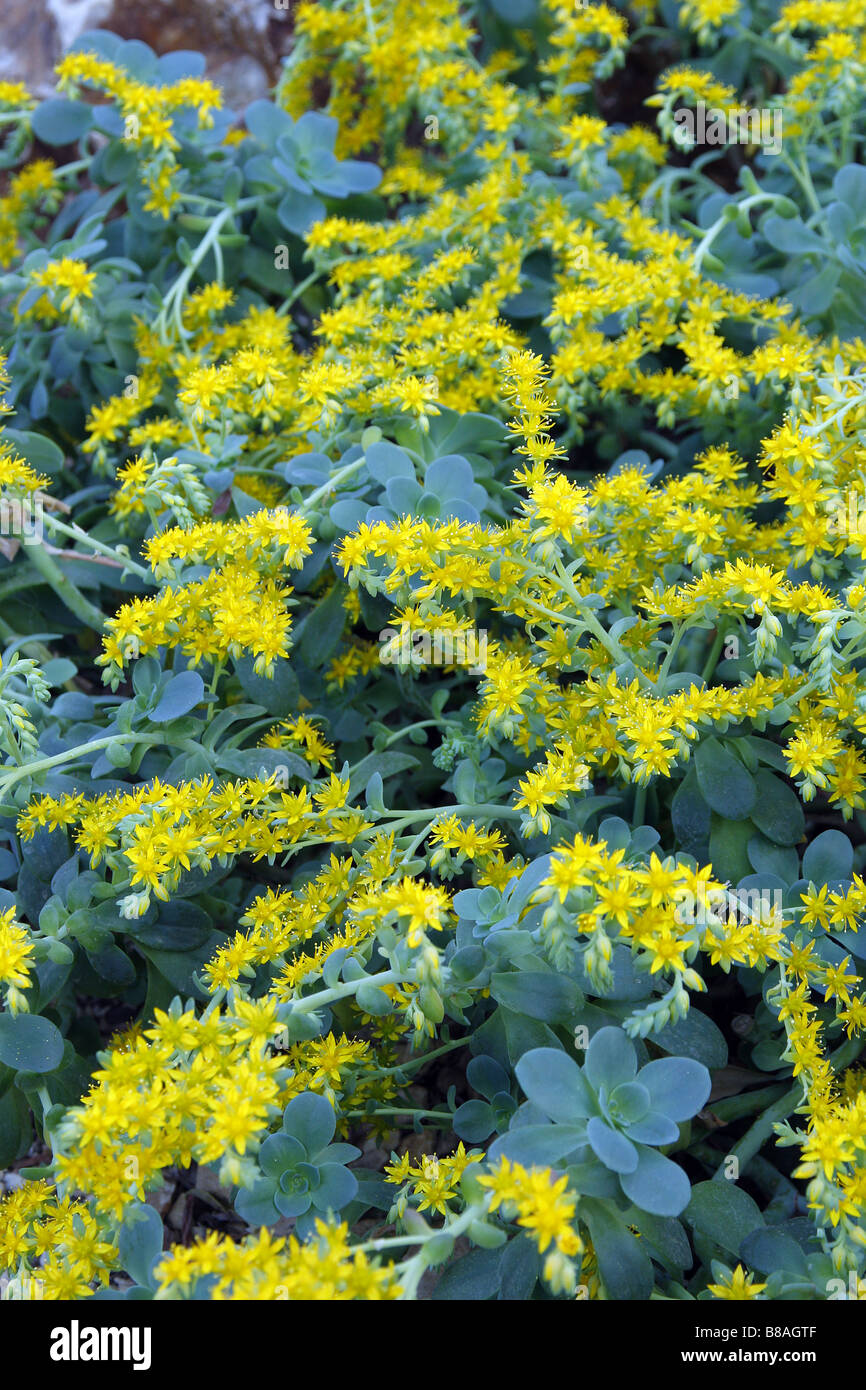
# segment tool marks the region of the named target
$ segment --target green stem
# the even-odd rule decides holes
[[[690,629],[688,622],[680,623],[674,622],[674,628],[663,665],[657,678],[656,683],[660,691],[664,691],[666,680],[672,664],[674,657],[682,639]]]
[[[707,230],[703,237],[696,247],[692,259],[695,270],[699,271],[703,261],[713,243],[732,219],[726,216],[720,216]],[[753,207],[763,203],[775,204],[779,195],[774,193],[760,192],[751,195],[737,204],[739,211],[747,212]]]
[[[103,630],[105,619],[103,612],[87,599],[42,546],[33,546],[29,558],[31,562],[69,610],[86,626],[99,633]]]
[[[426,720],[418,721],[410,725],[391,734],[382,746],[382,750],[388,748],[395,742],[411,733],[414,730],[429,727],[437,727],[441,725],[443,721],[439,719],[428,719]]]
[[[367,976],[362,980],[351,981],[314,994],[302,999],[291,1001],[291,1014],[299,1014],[313,1012],[325,1005],[355,994],[360,985],[366,983],[380,987],[385,984],[400,983],[403,977],[396,971],[390,970],[371,976]]]
[[[318,488],[297,506],[297,512],[302,513],[315,506],[317,502],[335,489],[338,483],[360,470],[365,463],[365,456],[345,466],[336,473],[324,484]]]
[[[392,830],[401,829],[404,824],[409,824],[420,819],[430,820],[441,815],[470,815],[473,819],[478,815],[484,815],[506,819],[520,819],[524,813],[520,808],[482,803],[477,805],[461,804],[422,809],[410,812],[386,811],[384,817],[394,822],[388,827]]]
[[[654,431],[646,430],[640,430],[638,436],[639,442],[646,443],[656,450],[670,461],[674,460],[677,456],[679,451],[676,444]]]
[[[713,1175],[713,1180],[725,1180],[725,1165],[732,1156],[738,1160],[738,1172],[743,1173],[748,1164],[772,1135],[774,1125],[786,1119],[804,1100],[804,1085],[799,1080],[765,1110],[733,1148]],[[864,1047],[863,1038],[852,1038],[842,1045],[829,1060],[833,1070],[837,1071],[855,1061]]]
[[[258,200],[254,198],[247,198],[230,207],[225,207],[215,217],[209,229],[198,245],[189,262],[167,293],[162,309],[156,321],[157,330],[164,342],[164,332],[169,319],[173,319],[182,336],[189,336],[181,321],[180,310],[187,287],[195,272],[217,239],[225,223],[242,210],[257,205]]]
[[[46,513],[43,519],[46,526],[53,532],[59,532],[68,537],[90,547],[93,551],[112,559],[125,570],[134,573],[150,584],[154,584],[154,577],[150,570],[118,552],[108,545],[89,536],[86,532],[76,525],[69,525]]]
[[[471,1034],[463,1038],[449,1042],[434,1050],[410,1059],[403,1063],[387,1068],[378,1069],[366,1075],[375,1076],[398,1075],[411,1069],[415,1069],[434,1059],[446,1054],[456,1049],[468,1046],[472,1036]]]
[[[48,758],[43,758],[19,768],[4,770],[0,776],[0,795],[4,795],[17,782],[36,773],[75,761],[86,754],[106,748],[113,744],[142,743],[152,746],[166,743],[164,734],[127,733],[129,734],[115,734],[80,745]]]
[[[424,1116],[450,1122],[454,1116],[445,1112],[408,1107],[378,1107],[372,1111],[364,1111],[344,1112],[343,1119],[367,1119],[381,1115]]]
[[[731,1157],[737,1160],[736,1174],[742,1174],[751,1160],[773,1133],[773,1127],[776,1123],[786,1119],[803,1099],[803,1085],[798,1081],[794,1086],[784,1092],[782,1096],[766,1108],[746,1133],[731,1150],[713,1175],[714,1181],[727,1179],[725,1169]]]
[[[717,629],[712,645],[703,669],[701,673],[701,679],[706,683],[715,670],[726,636],[725,629],[720,625]]]
[[[277,310],[277,316],[284,316],[305,291],[320,279],[323,272],[317,268],[302,281],[295,285],[292,291]]]
[[[711,1111],[713,1116],[727,1124],[759,1110],[781,1099],[782,1095],[789,1092],[786,1084],[759,1088],[718,1102],[708,1102],[706,1108]]]

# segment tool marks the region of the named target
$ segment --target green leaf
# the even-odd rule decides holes
[[[481,1143],[487,1139],[495,1128],[495,1118],[491,1106],[485,1101],[474,1099],[461,1104],[454,1113],[452,1121],[454,1132],[459,1138],[470,1143]]]
[[[305,1160],[306,1150],[300,1140],[286,1133],[278,1133],[267,1137],[259,1150],[258,1158],[259,1164],[266,1176],[277,1179],[288,1169]]]
[[[365,801],[367,806],[374,811],[381,812],[385,810],[383,798],[383,780],[380,772],[376,770],[371,776],[365,788]]]
[[[298,777],[305,781],[312,780],[312,770],[305,760],[297,754],[285,749],[274,749],[262,747],[251,749],[234,749],[220,752],[216,759],[216,768],[241,778],[252,778],[264,775],[280,774],[287,778]]]
[[[476,1032],[476,1040],[481,1042],[482,1038],[490,1037],[490,1043],[484,1043],[488,1050],[493,1050],[493,1028],[495,1021],[501,1019],[507,1051],[507,1059],[513,1067],[523,1055],[534,1048],[549,1047],[561,1051],[561,1046],[555,1033],[547,1024],[516,1012],[503,1006],[498,1009],[482,1027],[491,1030],[491,1034]]]
[[[280,106],[264,98],[253,101],[247,107],[244,114],[244,121],[250,133],[266,148],[271,148],[282,135],[291,132],[293,125],[291,117]]]
[[[800,801],[792,789],[783,781],[765,769],[760,769],[753,777],[758,794],[751,815],[752,821],[769,840],[779,845],[792,846],[802,840],[805,833],[805,817]]]
[[[692,1005],[685,1018],[667,1026],[653,1036],[653,1042],[667,1052],[692,1058],[704,1064],[707,1068],[714,1069],[725,1066],[728,1059],[728,1048],[723,1034],[715,1023]]]
[[[778,1270],[807,1277],[808,1269],[803,1249],[791,1235],[773,1228],[757,1228],[743,1239],[738,1253],[747,1266],[762,1273],[770,1274]]]
[[[632,1124],[644,1118],[650,1109],[650,1098],[647,1089],[637,1081],[623,1083],[612,1090],[609,1097],[609,1107],[620,1124]]]
[[[62,1035],[56,1026],[48,1020],[38,1015],[0,1013],[0,1061],[17,1071],[27,1071],[46,1073],[54,1071],[62,1062],[64,1048]]]
[[[748,857],[748,845],[754,833],[752,821],[726,820],[714,814],[709,844],[709,855],[715,878],[724,881],[738,882],[750,874],[751,866]]]
[[[414,767],[419,766],[419,759],[412,755],[395,751],[372,752],[363,758],[351,774],[349,796],[350,800],[365,788],[373,772],[378,772],[383,780]]]
[[[313,1193],[313,1204],[319,1210],[324,1212],[330,1209],[337,1213],[354,1198],[358,1191],[358,1184],[354,1174],[340,1163],[324,1163],[318,1168],[320,1183]]]
[[[153,963],[158,973],[168,980],[173,989],[183,995],[193,994],[198,999],[206,998],[205,992],[194,982],[193,975],[200,971],[226,939],[224,933],[214,930],[200,946],[192,950],[164,950],[140,946],[142,953]]]
[[[334,653],[346,626],[347,617],[343,602],[346,591],[341,584],[335,583],[326,596],[321,600],[304,621],[298,645],[299,654],[307,666],[316,669],[324,665]]]
[[[507,1301],[526,1301],[530,1299],[538,1279],[540,1270],[539,1250],[529,1234],[521,1234],[508,1242],[501,1251],[499,1268],[500,1274],[499,1299]]]
[[[7,1168],[17,1159],[25,1154],[30,1146],[33,1134],[29,1108],[21,1091],[12,1085],[0,1099],[0,1168]]]
[[[447,1268],[432,1291],[431,1298],[435,1300],[485,1301],[494,1298],[499,1288],[500,1276],[500,1250],[490,1249],[475,1249],[456,1261]]]
[[[743,821],[749,816],[756,801],[757,789],[755,781],[737,757],[717,738],[712,736],[699,743],[694,755],[698,784],[702,795],[711,808],[728,821]]]
[[[381,987],[375,985],[371,982],[364,982],[359,987],[355,995],[356,1003],[362,1011],[375,1017],[383,1017],[394,1011],[394,1003]]]
[[[267,677],[256,673],[254,669],[254,658],[246,656],[234,659],[234,670],[244,692],[269,713],[280,716],[286,716],[296,711],[299,692],[297,677],[288,659],[277,659],[274,663],[272,677]]]
[[[64,452],[54,441],[39,433],[5,429],[2,436],[26,462],[36,471],[48,474],[55,474],[64,467]]]
[[[279,1219],[280,1215],[275,1206],[274,1199],[277,1189],[274,1180],[265,1178],[255,1182],[251,1188],[240,1190],[234,1200],[235,1210],[243,1220],[253,1227],[275,1224]]]
[[[572,980],[549,971],[514,971],[492,973],[490,987],[493,998],[513,1011],[547,1023],[570,1023],[584,1002],[583,994]]]
[[[610,1203],[586,1196],[581,1202],[581,1214],[588,1227],[601,1278],[609,1297],[619,1301],[641,1301],[649,1299],[654,1283],[654,1274],[649,1256],[639,1240],[628,1228],[624,1220]]]
[[[409,456],[403,449],[386,441],[376,441],[367,448],[365,455],[367,469],[371,477],[384,486],[393,478],[401,477],[415,479],[415,469]]]
[[[680,1222],[676,1218],[661,1217],[641,1210],[626,1214],[629,1224],[637,1226],[643,1239],[650,1245],[660,1261],[670,1273],[679,1275],[692,1264],[693,1257],[685,1230]]]
[[[749,1195],[729,1180],[711,1180],[695,1184],[684,1218],[701,1234],[706,1236],[732,1255],[739,1257],[740,1246],[747,1236],[764,1225],[764,1219],[757,1205]]]
[[[107,992],[115,993],[127,988],[135,982],[136,970],[131,958],[118,946],[110,942],[94,950],[86,950],[87,957],[96,974],[110,987]]]

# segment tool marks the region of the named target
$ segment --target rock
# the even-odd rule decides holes
[[[272,83],[264,66],[249,54],[231,59],[210,71],[209,75],[222,91],[225,106],[236,111],[243,111],[252,101],[268,96]]]

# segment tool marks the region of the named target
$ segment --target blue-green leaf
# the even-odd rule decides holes
[[[495,972],[491,977],[491,994],[499,1002],[515,1012],[549,1023],[569,1023],[576,1014],[585,998],[573,980],[550,971]]]
[[[778,1270],[807,1277],[808,1269],[803,1249],[793,1237],[783,1231],[762,1227],[754,1230],[742,1240],[738,1254],[749,1267],[767,1275]]]
[[[44,143],[53,146],[62,146],[75,142],[90,129],[93,121],[93,108],[86,103],[61,97],[54,97],[43,102],[32,112],[31,127],[35,136]]]
[[[756,802],[757,790],[754,780],[743,764],[725,744],[712,735],[700,743],[695,751],[695,764],[699,788],[704,799],[717,814],[731,821],[744,820],[749,816]]]
[[[474,1249],[447,1267],[433,1289],[431,1296],[432,1300],[486,1301],[493,1298],[498,1291],[500,1279],[500,1249]]]
[[[609,1106],[617,1121],[623,1123],[634,1123],[647,1114],[650,1104],[650,1097],[645,1087],[638,1082],[627,1082],[621,1084],[612,1091],[608,1099]]]
[[[525,1165],[537,1164],[542,1165],[555,1164],[586,1142],[586,1128],[570,1125],[520,1125],[497,1138],[487,1151],[490,1160],[503,1156]]]
[[[817,836],[808,847],[803,856],[803,878],[819,886],[840,879],[850,879],[853,869],[853,847],[847,836],[838,830],[828,829]]]
[[[471,1143],[480,1143],[487,1139],[496,1127],[494,1114],[489,1103],[481,1100],[472,1099],[459,1106],[454,1113],[452,1123],[455,1134],[461,1139]]]
[[[624,1131],[628,1138],[636,1143],[660,1145],[672,1143],[679,1137],[679,1127],[675,1121],[659,1111],[651,1111],[636,1121],[624,1125]]]
[[[723,1034],[716,1024],[692,1005],[685,1018],[667,1026],[654,1036],[654,1042],[666,1052],[690,1057],[713,1069],[725,1066],[728,1059],[728,1048]]]
[[[27,1071],[46,1073],[54,1071],[60,1064],[63,1058],[63,1037],[55,1025],[39,1015],[2,1013],[0,1017],[0,1062],[16,1071]]]
[[[320,1184],[313,1194],[313,1204],[321,1211],[331,1210],[338,1212],[354,1198],[358,1190],[358,1184],[354,1174],[340,1163],[323,1163],[319,1168]]]
[[[163,690],[156,706],[150,715],[151,722],[164,723],[176,719],[190,711],[201,701],[204,694],[204,682],[198,672],[187,670],[171,678]]]
[[[234,1205],[239,1216],[251,1226],[262,1226],[274,1224],[279,1218],[280,1213],[276,1209],[274,1200],[277,1190],[275,1182],[269,1179],[260,1179],[249,1189],[242,1189],[235,1198]]]
[[[704,1065],[689,1058],[669,1057],[652,1061],[642,1068],[638,1075],[638,1080],[649,1092],[652,1108],[666,1114],[674,1121],[682,1121],[690,1118],[703,1108],[709,1096],[712,1084],[710,1074]]]
[[[779,845],[792,846],[802,841],[805,831],[805,817],[800,801],[792,789],[780,778],[765,769],[759,769],[754,775],[757,797],[751,812],[751,820],[768,839]]]
[[[587,1139],[594,1153],[606,1167],[619,1174],[626,1174],[634,1171],[638,1163],[638,1150],[627,1138],[598,1117],[593,1117],[589,1122],[587,1128]]]
[[[591,1086],[597,1090],[604,1085],[609,1091],[622,1084],[634,1080],[637,1072],[637,1060],[634,1046],[622,1029],[614,1027],[604,1027],[591,1038],[586,1054],[584,1072]]]
[[[650,1148],[638,1145],[638,1161],[634,1171],[620,1175],[620,1184],[625,1195],[637,1206],[649,1212],[662,1216],[676,1217],[688,1206],[690,1195],[690,1184],[687,1175],[677,1164]]]
[[[293,1136],[301,1142],[309,1156],[313,1156],[329,1144],[335,1132],[336,1122],[332,1106],[324,1096],[311,1092],[304,1092],[289,1102],[284,1114],[282,1128],[285,1133]]]
[[[260,1166],[266,1175],[277,1178],[287,1169],[304,1160],[306,1156],[306,1149],[298,1139],[291,1135],[284,1133],[269,1136],[262,1145],[258,1157]]]
[[[516,1064],[515,1071],[518,1080],[527,1097],[554,1121],[564,1124],[574,1124],[598,1113],[597,1100],[575,1060],[563,1052],[550,1048],[538,1048],[525,1053]]]
[[[163,1244],[163,1224],[159,1214],[155,1208],[143,1202],[137,1202],[125,1209],[117,1240],[120,1265],[140,1286],[151,1287],[153,1266],[161,1255]]]

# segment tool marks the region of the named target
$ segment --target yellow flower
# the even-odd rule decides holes
[[[733,1301],[745,1301],[759,1299],[762,1292],[767,1287],[766,1283],[756,1283],[754,1276],[738,1264],[733,1272],[721,1266],[722,1272],[718,1275],[719,1283],[707,1285],[708,1291],[717,1299]]]

